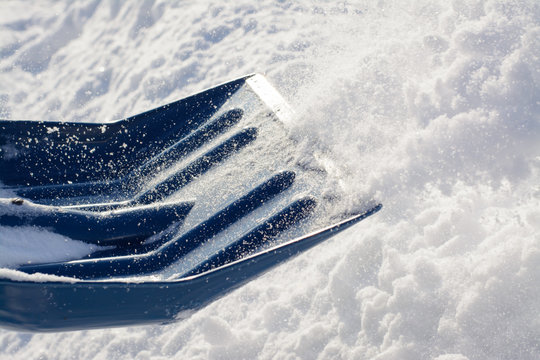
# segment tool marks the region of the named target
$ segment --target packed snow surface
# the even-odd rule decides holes
[[[252,282],[192,316],[175,324],[51,334],[31,334],[0,330],[0,358],[11,359],[423,359],[451,360],[478,359],[540,359],[540,3],[536,1],[458,0],[412,1],[294,2],[282,1],[186,2],[152,1],[110,1],[49,2],[13,1],[0,3],[0,118],[84,121],[104,121],[129,116],[251,72],[263,72],[297,112],[293,131],[303,142],[298,151],[329,154],[327,166],[341,174],[337,185],[348,199],[374,198],[386,205],[382,212]],[[0,228],[1,250],[40,238],[60,250],[68,240],[33,229],[23,233]],[[89,250],[71,245],[72,257]],[[0,276],[14,276],[11,270],[0,270]],[[0,256],[3,266],[9,267],[11,261]]]

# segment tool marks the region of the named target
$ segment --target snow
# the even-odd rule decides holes
[[[339,188],[349,199],[372,197],[384,203],[384,211],[278,268],[188,318],[175,324],[50,334],[31,334],[0,330],[0,358],[159,359],[166,358],[215,359],[337,359],[537,359],[540,355],[540,142],[540,6],[537,1],[459,0],[330,3],[316,1],[286,2],[170,2],[162,1],[122,2],[113,0],[76,2],[16,1],[0,3],[0,117],[12,119],[55,119],[77,121],[105,121],[135,114],[253,71],[264,73],[298,114],[293,126],[305,156],[326,155],[326,166],[341,174],[328,187]],[[35,229],[14,236],[6,227],[0,230],[2,253],[20,236],[36,239]],[[73,250],[72,243],[57,248]]]
[[[96,247],[79,241],[73,240],[61,235],[43,229],[28,226],[16,229],[9,227],[0,227],[0,244],[2,251],[0,254],[0,263],[4,267],[14,267],[21,264],[62,261],[78,259],[95,251]]]
[[[80,281],[80,280],[73,278],[52,275],[42,274],[28,274],[18,271],[6,268],[2,268],[0,271],[0,278],[5,279],[9,279],[15,281],[21,281],[44,282],[63,282],[74,283]],[[49,259],[44,261],[50,261]]]

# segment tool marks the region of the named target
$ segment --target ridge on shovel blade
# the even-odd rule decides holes
[[[93,245],[97,250],[80,259],[19,265],[16,270],[0,270],[0,326],[26,331],[56,331],[170,322],[204,306],[275,266],[346,229],[381,209],[381,204],[370,203],[355,214],[329,214],[329,200],[321,195],[326,176],[325,170],[315,166],[301,166],[295,157],[295,141],[288,136],[287,126],[291,111],[281,97],[262,76],[256,74],[241,78],[127,119],[105,123],[78,123],[43,121],[0,121],[0,185],[18,198],[0,198],[0,226],[37,226]]]

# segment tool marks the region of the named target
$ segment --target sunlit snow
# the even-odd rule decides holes
[[[133,115],[252,72],[264,73],[296,112],[293,133],[301,142],[298,150],[307,157],[324,153],[325,166],[339,176],[328,185],[329,190],[340,189],[349,200],[372,197],[385,204],[382,212],[252,282],[206,308],[175,324],[51,334],[24,334],[0,329],[0,358],[13,359],[427,359],[447,360],[482,359],[540,359],[540,3],[536,1],[477,0],[312,2],[191,1],[105,1],[52,2],[8,1],[0,3],[0,118],[101,122]],[[86,251],[53,234],[0,228],[0,251],[16,253],[14,241],[35,242],[37,238],[52,243],[55,248],[73,250],[73,256]],[[11,263],[0,254],[4,267]],[[3,277],[11,270],[0,270]]]

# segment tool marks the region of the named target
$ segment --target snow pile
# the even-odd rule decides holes
[[[386,206],[381,213],[242,288],[191,317],[176,324],[55,334],[24,334],[0,330],[0,354],[10,357],[141,359],[176,358],[432,359],[443,360],[484,359],[537,359],[540,355],[540,186],[540,5],[535,1],[514,2],[453,0],[331,4],[317,2],[253,4],[244,0],[231,5],[201,2],[170,5],[166,1],[43,3],[31,8],[25,1],[0,4],[0,116],[6,118],[59,119],[101,121],[137,113],[246,73],[264,72],[297,112],[296,135],[305,139],[302,150],[309,154],[326,152],[333,160],[327,163],[340,174],[334,183],[350,198],[376,197]],[[3,228],[1,237],[11,237]]]

